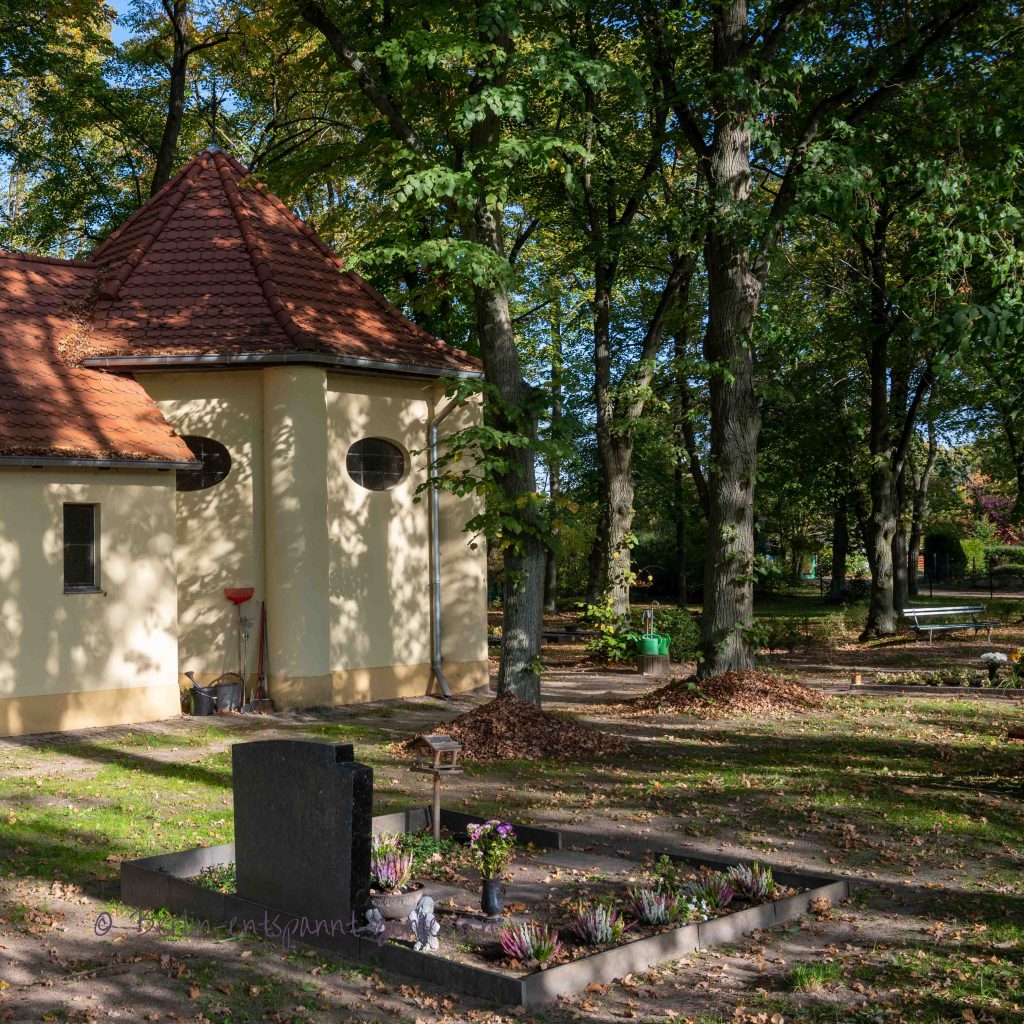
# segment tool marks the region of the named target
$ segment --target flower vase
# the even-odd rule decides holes
[[[482,888],[481,907],[484,914],[492,918],[500,917],[504,909],[504,897],[501,877],[482,878]]]

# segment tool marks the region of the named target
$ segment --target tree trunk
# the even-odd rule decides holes
[[[894,635],[896,631],[896,619],[894,611],[893,544],[898,518],[898,505],[895,480],[888,459],[872,471],[870,480],[871,510],[868,522],[868,553],[872,574],[871,597],[867,623],[861,639]]]
[[[753,650],[743,634],[753,618],[753,501],[760,416],[754,389],[752,325],[763,283],[751,270],[747,245],[734,213],[751,195],[750,136],[747,117],[728,103],[716,116],[708,168],[714,206],[705,242],[708,293],[708,319],[704,341],[704,355],[710,366],[710,413],[711,463],[709,471],[709,508],[701,644],[703,657],[700,673],[703,678],[754,667]],[[732,0],[721,8],[716,20],[714,65],[718,71],[735,67],[741,59],[747,25],[747,7],[744,0]]]
[[[631,429],[628,433],[618,434],[608,438],[603,451],[602,464],[607,483],[607,520],[608,542],[606,554],[607,595],[614,613],[623,617],[628,614],[632,576],[631,555],[634,485],[632,474],[633,438]]]
[[[834,510],[831,576],[828,597],[829,603],[841,603],[846,597],[846,567],[849,550],[849,530],[846,494],[841,492],[836,500]]]
[[[906,519],[907,499],[906,474],[905,469],[899,475],[896,481],[896,496],[897,518],[892,545],[893,584],[893,608],[897,623],[908,602],[907,541],[907,524]]]
[[[675,525],[675,555],[677,579],[677,605],[682,608],[687,607],[688,591],[686,541],[685,479],[688,471],[693,481],[702,510],[707,514],[708,506],[707,483],[700,462],[692,419],[693,398],[687,375],[690,338],[689,329],[688,306],[692,277],[692,273],[681,283],[679,291],[680,321],[674,334],[672,369],[676,379],[677,423],[677,454],[674,473]]]
[[[159,147],[151,187],[151,195],[155,194],[169,181],[175,161],[178,140],[182,126],[185,103],[189,51],[188,42],[188,0],[176,0],[164,8],[171,27],[173,45],[168,86],[168,101],[163,133]]]
[[[505,548],[502,645],[497,687],[499,696],[510,693],[524,700],[540,704],[538,661],[542,632],[543,593],[547,548],[540,534],[536,509],[529,505],[521,512],[525,529]],[[511,423],[505,410],[529,407],[529,386],[523,380],[506,291],[500,287],[475,286],[474,291],[476,315],[486,378],[499,392],[500,404],[492,413],[498,430],[522,432],[535,439],[536,424]],[[510,468],[497,479],[505,500],[513,506],[523,494],[536,494],[535,460],[531,448],[510,448],[504,455]],[[476,241],[502,254],[500,213],[480,199],[475,212],[473,232]]]
[[[588,571],[586,597],[587,603],[593,605],[600,604],[605,594],[607,581],[605,575],[607,539],[607,516],[605,511],[607,502],[604,474],[599,469],[598,474],[597,520],[595,534],[588,557]]]
[[[598,466],[604,486],[604,501],[599,511],[605,522],[600,535],[606,540],[600,553],[603,559],[601,570],[605,594],[617,616],[628,614],[631,573],[629,540],[632,522],[633,483],[631,474],[632,438],[616,420],[616,402],[613,383],[610,321],[611,313],[611,292],[615,270],[599,260],[595,267],[594,308],[594,358],[595,376],[594,393]]]
[[[498,696],[512,694],[524,700],[540,704],[539,656],[542,639],[544,586],[547,552],[535,503],[520,500],[537,494],[535,460],[532,443],[503,452],[510,468],[497,479],[504,498],[511,508],[521,509],[522,530],[504,551],[505,576],[502,639],[497,686]],[[497,281],[473,286],[476,317],[486,378],[501,398],[494,417],[499,430],[523,433],[531,442],[537,439],[536,419],[516,422],[513,418],[531,407],[532,389],[524,378],[505,286]],[[477,94],[494,85],[504,84],[507,50],[512,46],[503,28],[494,23],[495,14],[485,0],[477,0],[476,6],[480,41],[486,54],[469,89]],[[501,208],[482,195],[477,198],[469,231],[471,239],[505,260]],[[487,106],[485,115],[475,122],[469,133],[469,152],[476,154],[491,152],[499,144],[500,118]]]
[[[914,475],[914,485],[912,501],[912,513],[907,555],[908,569],[908,596],[919,596],[918,564],[923,540],[923,523],[927,510],[927,498],[931,476],[937,454],[937,439],[933,423],[929,422],[928,452],[925,465],[920,475]]]
[[[551,367],[552,389],[551,428],[552,438],[552,454],[549,460],[549,497],[553,517],[558,515],[557,505],[560,494],[560,483],[561,461],[557,452],[558,434],[562,411],[562,386],[561,382],[562,366],[561,319],[557,314],[553,322]],[[557,526],[552,526],[552,544],[547,553],[544,592],[544,611],[549,614],[556,614],[558,610],[557,590],[558,586],[558,553],[556,549],[559,531]]]
[[[870,292],[870,332],[869,375],[870,381],[869,446],[872,462],[869,488],[871,504],[867,525],[867,550],[872,579],[869,612],[861,640],[895,634],[897,622],[894,610],[893,545],[899,512],[893,459],[889,385],[886,234],[888,222],[887,208],[882,208],[873,226],[867,269]]]

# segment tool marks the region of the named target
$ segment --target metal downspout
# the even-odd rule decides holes
[[[438,429],[443,420],[452,412],[458,403],[456,399],[452,399],[441,412],[431,419],[428,430],[430,496],[431,564],[431,595],[432,603],[431,626],[431,666],[433,675],[437,680],[445,700],[452,700],[452,694],[443,668],[442,645],[441,562],[440,547],[440,510],[437,467],[437,461],[439,456]]]

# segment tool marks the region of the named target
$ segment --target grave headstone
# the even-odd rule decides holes
[[[353,915],[360,924],[368,900],[371,846],[373,769],[354,760],[353,746],[298,740],[267,740],[235,744],[232,749],[236,878],[238,896],[290,914],[314,920],[351,922]]]

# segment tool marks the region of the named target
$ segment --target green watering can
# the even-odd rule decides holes
[[[639,654],[647,656],[663,655],[669,653],[670,637],[664,634],[652,633],[636,634],[632,633],[628,636],[638,644]]]

